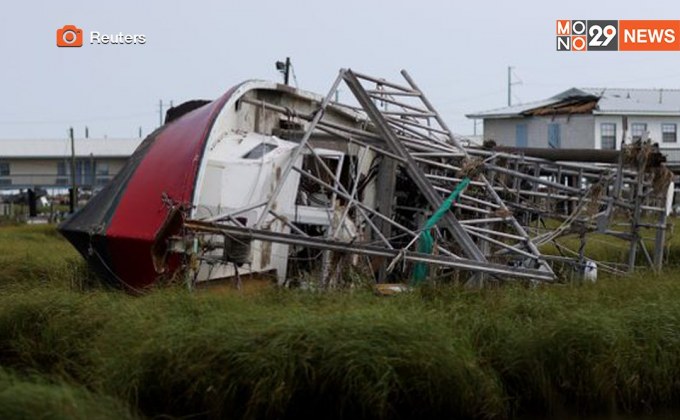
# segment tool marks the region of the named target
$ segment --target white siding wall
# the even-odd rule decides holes
[[[49,159],[24,159],[0,158],[0,161],[9,163],[10,175],[2,178],[11,180],[11,185],[3,185],[7,188],[14,184],[20,186],[31,185],[48,186],[57,185],[57,178],[64,178],[64,176],[58,177],[58,162],[66,160],[61,158]],[[107,164],[109,169],[109,174],[108,179],[112,179],[120,170],[127,161],[123,158],[94,158],[98,164]],[[66,159],[67,170],[70,174],[70,162]]]
[[[632,123],[646,123],[649,134],[649,138],[654,142],[659,144],[661,148],[676,148],[680,147],[680,142],[672,143],[662,143],[661,125],[665,123],[671,123],[676,124],[678,130],[680,130],[680,117],[641,116],[628,116],[628,127],[626,135],[626,142],[632,141],[631,133]],[[595,117],[595,148],[601,149],[601,123],[612,123],[616,124],[616,146],[619,150],[623,131],[623,116],[618,116],[599,115]],[[680,133],[675,134],[680,138]]]
[[[527,147],[548,148],[548,126],[553,123],[559,124],[561,148],[565,149],[582,148],[593,148],[594,117],[590,114],[580,115],[539,116],[522,118],[502,118],[494,119],[490,118],[484,120],[484,140],[493,140],[500,145],[516,147],[516,124],[527,124]]]
[[[56,180],[57,168],[57,162],[53,160],[46,160],[4,160],[9,162],[10,170],[10,176],[13,185],[32,184],[54,184]]]

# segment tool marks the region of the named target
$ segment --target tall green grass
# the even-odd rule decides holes
[[[76,291],[63,277],[83,277],[87,273],[72,265],[70,251],[41,260],[36,253],[29,279],[18,277],[26,248],[41,242],[44,254],[65,244],[45,228],[17,228],[17,247],[7,246],[2,264],[15,272],[0,282],[0,366],[26,378],[42,376],[51,388],[76,386],[90,396],[106,399],[150,417],[161,416],[211,418],[291,418],[310,417],[403,418],[424,417],[507,418],[531,414],[541,416],[555,414],[586,415],[680,409],[680,272],[671,270],[658,277],[646,272],[629,278],[603,278],[596,284],[578,285],[566,284],[529,288],[520,285],[477,291],[451,286],[425,286],[413,292],[389,298],[378,297],[365,290],[321,294],[272,289],[257,295],[205,291],[192,294],[181,289],[162,289],[138,298],[107,290]],[[60,269],[58,276],[40,265],[40,260]],[[0,413],[7,402],[0,397]],[[0,228],[0,235],[15,235]]]
[[[641,276],[628,279],[610,279],[597,285],[549,287],[534,290],[511,288],[486,292],[478,304],[468,308],[460,321],[469,326],[477,353],[497,374],[510,400],[510,413],[536,412],[544,414],[567,411],[576,414],[596,413],[607,414],[621,410],[634,412],[676,406],[680,396],[680,308],[676,303],[680,295],[677,279],[646,278]],[[440,304],[444,308],[456,300],[446,295]]]
[[[54,226],[42,225],[17,225],[0,227],[0,287],[7,285],[33,285],[39,283],[67,287],[72,283],[79,281],[84,274],[84,265],[79,255],[71,245],[61,238]]]
[[[336,296],[323,302],[294,293],[257,297],[193,295],[180,291],[164,291],[142,298],[119,296],[115,300],[107,293],[94,293],[75,301],[69,292],[38,292],[23,300],[11,295],[0,297],[0,340],[3,365],[25,372],[38,372],[80,382],[101,393],[119,397],[151,416],[170,414],[176,416],[204,415],[213,418],[296,418],[302,416],[393,418],[405,413],[418,413],[430,417],[457,415],[479,417],[500,415],[505,410],[501,389],[492,371],[479,365],[467,334],[451,334],[448,322],[439,313],[415,306],[405,309],[388,301],[376,301],[375,296]]]
[[[108,419],[115,420],[134,419],[138,417],[128,408],[113,398],[94,394],[80,387],[62,383],[54,383],[38,377],[25,377],[0,369],[0,418],[4,419],[25,420],[41,419],[60,420],[75,420]]]

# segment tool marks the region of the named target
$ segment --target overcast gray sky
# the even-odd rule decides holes
[[[141,125],[145,135],[158,125],[158,99],[179,102],[196,98],[215,98],[236,83],[250,78],[281,80],[274,61],[291,56],[300,87],[325,94],[341,66],[388,78],[397,78],[399,69],[407,69],[457,133],[472,134],[473,124],[463,114],[506,105],[506,66],[513,65],[522,84],[514,86],[514,102],[525,102],[543,98],[573,86],[598,87],[680,87],[680,52],[598,52],[573,53],[555,52],[555,19],[680,19],[679,0],[537,1],[381,1],[377,0],[307,1],[231,0],[215,1],[55,1],[5,1],[0,14],[0,138],[65,137],[71,124],[81,137],[87,124],[93,137],[132,137]],[[87,32],[145,34],[146,45],[87,45],[82,48],[56,48],[54,31],[65,24],[76,24]]]

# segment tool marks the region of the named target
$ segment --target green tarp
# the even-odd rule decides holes
[[[432,252],[434,240],[429,230],[435,226],[440,219],[444,216],[461,193],[470,183],[470,179],[466,177],[459,183],[449,196],[442,204],[432,215],[423,226],[418,245],[418,252],[428,254]],[[413,270],[411,285],[417,285],[427,278],[429,270],[428,265],[423,262],[417,262]]]

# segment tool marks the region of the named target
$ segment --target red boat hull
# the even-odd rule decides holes
[[[206,142],[215,120],[225,104],[238,87],[238,85],[218,99],[190,112],[163,126],[147,137],[117,176],[83,208],[59,226],[60,232],[81,252],[96,271],[113,284],[134,291],[143,289],[154,283],[160,275],[154,265],[152,251],[155,239],[165,225],[172,207],[191,208],[199,168]],[[163,234],[170,235],[179,227],[175,225]],[[170,275],[176,265],[171,262],[169,266]]]

